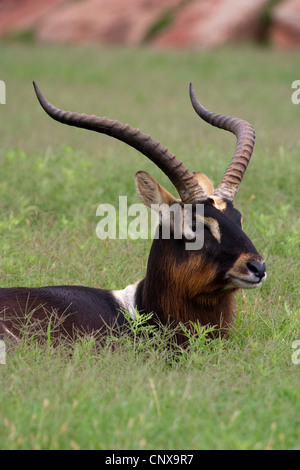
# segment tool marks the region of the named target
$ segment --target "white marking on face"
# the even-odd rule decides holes
[[[242,254],[235,262],[231,269],[228,271],[227,275],[230,282],[227,286],[230,286],[247,289],[259,287],[267,278],[266,271],[262,277],[258,276],[253,272],[249,269],[248,265],[249,259],[248,255]],[[264,261],[261,257],[258,262],[264,263]]]
[[[221,234],[219,224],[215,219],[208,217],[203,217],[197,214],[196,215],[197,221],[201,222],[208,227],[211,233],[218,242],[219,244],[221,241]]]

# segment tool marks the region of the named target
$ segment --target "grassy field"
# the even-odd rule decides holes
[[[125,50],[8,44],[0,48],[1,79],[6,83],[6,105],[0,105],[1,165],[0,192],[1,286],[35,286],[57,284],[80,284],[105,288],[121,288],[144,277],[150,240],[118,240],[100,241],[96,236],[96,208],[101,203],[117,204],[119,195],[127,195],[130,203],[138,202],[133,181],[136,170],[148,171],[172,192],[171,184],[161,172],[136,151],[107,137],[62,126],[50,120],[40,108],[33,93],[31,81],[36,80],[44,93],[58,107],[119,119],[141,129],[166,145],[191,169],[204,172],[217,184],[228,164],[235,146],[234,136],[203,124],[192,110],[188,97],[188,83],[192,81],[200,101],[209,109],[246,118],[255,126],[257,138],[253,157],[235,202],[243,214],[245,230],[267,262],[268,279],[261,290],[238,293],[236,314],[229,339],[207,342],[201,337],[184,352],[168,349],[166,338],[171,331],[157,332],[150,337],[142,321],[132,325],[133,338],[110,339],[118,345],[113,352],[109,345],[99,352],[92,338],[79,341],[71,348],[64,345],[54,349],[49,340],[43,348],[28,336],[17,345],[7,345],[7,364],[0,367],[0,449],[300,449],[300,366],[292,362],[292,342],[300,339],[299,277],[300,139],[300,105],[291,104],[292,82],[299,78],[299,54],[278,52],[246,46],[225,49],[209,53],[189,52],[161,52],[144,49]]]

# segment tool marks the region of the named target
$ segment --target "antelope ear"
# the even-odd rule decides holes
[[[200,172],[194,172],[194,176],[197,180],[200,186],[202,187],[204,191],[208,196],[212,196],[214,191],[214,189],[212,183],[208,177],[204,174]]]
[[[147,173],[143,171],[138,171],[135,176],[135,182],[136,190],[140,198],[145,205],[150,208],[152,204],[166,204],[170,206],[175,203],[181,202],[180,200],[171,195],[168,191],[163,188],[154,178]]]

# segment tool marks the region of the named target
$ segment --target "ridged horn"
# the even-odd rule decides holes
[[[181,198],[184,203],[191,203],[197,201],[207,199],[205,192],[194,177],[183,164],[182,162],[176,159],[175,155],[171,153],[157,141],[153,140],[149,135],[143,133],[138,129],[133,128],[128,125],[115,120],[111,120],[105,117],[98,117],[94,115],[79,114],[75,112],[65,111],[54,107],[42,94],[35,82],[32,82],[38,99],[45,112],[52,118],[57,121],[68,125],[86,129],[105,134],[124,142],[139,151],[147,157],[165,173],[177,190]]]
[[[205,121],[216,127],[232,132],[236,136],[237,140],[235,152],[233,157],[224,175],[213,194],[228,199],[232,201],[237,193],[242,179],[246,170],[253,151],[255,139],[255,131],[251,124],[241,119],[211,112],[206,109],[200,104],[195,95],[192,83],[190,85],[190,96],[193,107],[197,114]]]

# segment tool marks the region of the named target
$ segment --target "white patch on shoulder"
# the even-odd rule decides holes
[[[136,309],[135,300],[135,296],[137,287],[140,281],[137,281],[136,283],[132,285],[128,285],[127,287],[122,290],[113,290],[112,293],[119,304],[123,309],[127,311],[135,318],[135,307]]]

